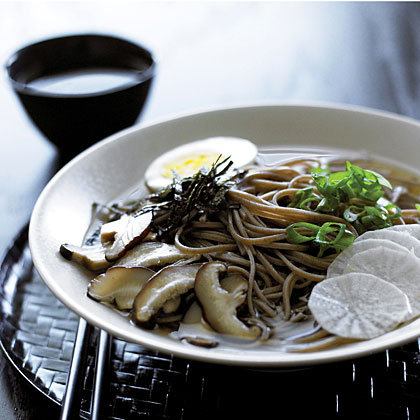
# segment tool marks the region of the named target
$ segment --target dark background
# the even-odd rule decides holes
[[[87,32],[114,34],[139,42],[152,50],[158,64],[157,74],[150,98],[139,122],[151,121],[170,114],[214,107],[273,102],[334,102],[366,106],[394,112],[416,118],[420,118],[420,3],[310,2],[134,2],[65,2],[0,2],[0,62],[4,63],[13,51],[28,43],[57,35]],[[56,151],[29,121],[2,73],[0,80],[0,253],[4,252],[8,244],[29,219],[36,198],[57,167]],[[4,373],[0,377],[0,419],[56,418],[59,413],[44,398],[25,386],[1,354],[0,363]]]

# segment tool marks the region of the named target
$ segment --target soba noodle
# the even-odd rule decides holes
[[[298,189],[315,186],[307,170],[321,163],[313,159],[291,162],[286,166],[251,170],[235,188],[229,191],[229,200],[232,208],[218,214],[211,221],[204,218],[189,225],[180,227],[175,235],[175,245],[184,252],[201,255],[208,260],[220,260],[228,264],[228,271],[239,273],[248,279],[247,308],[247,322],[254,323],[258,320],[267,330],[270,326],[270,319],[278,315],[277,308],[281,308],[286,320],[297,321],[304,319],[309,315],[307,303],[313,284],[324,279],[329,264],[334,258],[334,254],[321,258],[308,254],[308,245],[290,244],[287,240],[286,227],[296,222],[322,223],[328,221],[348,224],[344,219],[335,216],[317,213],[313,211],[291,208],[281,204],[285,198],[291,200]],[[352,226],[348,228],[357,234]],[[235,204],[240,204],[240,209],[236,208]]]
[[[228,191],[227,197],[228,207],[209,216],[195,210],[184,219],[184,223],[173,232],[173,242],[177,248],[187,254],[200,255],[203,261],[221,261],[227,265],[229,273],[238,273],[248,281],[246,305],[240,310],[239,317],[249,325],[258,325],[262,330],[262,338],[268,338],[275,318],[281,315],[285,321],[297,322],[308,319],[311,315],[307,304],[312,289],[316,283],[325,279],[328,267],[338,254],[338,250],[331,250],[322,256],[316,255],[308,244],[296,244],[288,242],[287,227],[295,223],[306,222],[320,226],[326,222],[345,225],[346,229],[356,237],[358,233],[354,226],[344,218],[341,210],[331,214],[317,212],[315,209],[321,197],[311,174],[312,168],[321,168],[322,160],[310,157],[292,160],[281,166],[253,167],[249,168],[239,182]],[[315,199],[307,200],[304,209],[289,207],[297,192],[305,188],[312,188]],[[393,224],[418,223],[419,210],[411,208],[402,210],[401,217],[393,219]],[[164,220],[171,217],[164,208],[156,212],[156,220]],[[407,190],[394,194],[392,200],[396,205]],[[312,339],[326,336],[325,330],[315,334]],[[332,233],[327,236],[333,239],[336,234]],[[305,228],[297,228],[301,232],[305,232]]]

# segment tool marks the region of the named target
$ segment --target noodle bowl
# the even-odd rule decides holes
[[[279,368],[305,366],[363,356],[415,340],[419,336],[420,320],[414,320],[376,338],[333,347],[329,350],[296,354],[287,350],[288,344],[282,341],[312,329],[314,317],[298,322],[284,321],[265,317],[274,327],[269,340],[256,340],[252,344],[223,334],[207,332],[219,341],[218,346],[210,349],[189,345],[179,340],[185,334],[183,317],[179,329],[169,333],[168,324],[152,330],[141,329],[132,323],[130,311],[116,309],[113,303],[99,303],[87,294],[88,282],[107,268],[94,273],[74,262],[67,262],[58,251],[64,242],[81,246],[91,219],[92,203],[109,204],[115,209],[100,211],[96,226],[119,216],[119,209],[111,204],[121,200],[128,202],[148,194],[144,186],[145,170],[155,158],[165,153],[169,147],[174,147],[199,138],[206,138],[226,133],[254,140],[259,148],[257,163],[272,170],[275,163],[284,166],[291,157],[344,158],[363,168],[370,168],[381,173],[391,181],[394,187],[388,199],[397,199],[407,222],[415,223],[419,213],[414,210],[413,201],[404,191],[405,187],[418,197],[420,174],[416,160],[417,156],[419,123],[400,116],[358,108],[283,105],[226,109],[168,119],[119,134],[86,153],[60,171],[43,191],[33,211],[29,232],[31,251],[36,268],[47,286],[59,300],[89,323],[107,331],[114,336],[160,352],[190,359],[230,365]],[[250,317],[246,300],[237,314],[242,321]],[[305,255],[319,257],[316,250],[307,250]],[[335,251],[331,248],[320,257],[325,259]],[[198,262],[193,253],[182,259]],[[120,210],[129,214],[132,208],[128,204]],[[326,282],[312,282],[313,290]],[[340,163],[329,168],[340,170],[344,165]],[[302,228],[296,228],[295,233],[307,234]],[[181,243],[187,245],[188,237],[181,237]],[[377,168],[376,159],[386,163]],[[283,305],[278,305],[280,317]],[[136,187],[140,193],[131,194]],[[191,303],[187,295],[184,303]],[[291,304],[295,303],[293,291]],[[363,158],[375,158],[367,162]],[[276,229],[288,229],[277,225]],[[257,307],[260,318],[263,313]],[[265,229],[258,228],[259,234]],[[274,287],[278,287],[271,277]],[[194,223],[200,220],[195,216]],[[184,231],[192,226],[186,225]]]

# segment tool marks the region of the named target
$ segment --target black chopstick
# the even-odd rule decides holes
[[[80,317],[76,338],[74,345],[71,365],[67,382],[60,415],[60,420],[75,420],[80,418],[81,393],[83,386],[82,382],[85,376],[87,356],[87,352],[89,344],[89,340],[93,327]],[[108,378],[109,367],[112,338],[107,332],[100,330],[97,348],[94,385],[91,403],[91,420],[98,420],[106,418],[105,411],[107,407],[106,401],[108,386],[103,385]]]
[[[68,377],[65,394],[63,399],[60,416],[60,420],[75,420],[80,418],[80,408],[82,384],[86,367],[87,355],[90,334],[91,334],[93,327],[82,318],[80,318],[75,342],[74,344],[72,360]]]
[[[109,379],[109,368],[111,348],[112,338],[105,330],[101,330],[97,347],[95,374],[95,379],[92,397],[91,408],[91,420],[103,420],[107,418],[106,410],[108,407],[107,401],[108,387],[103,384]]]

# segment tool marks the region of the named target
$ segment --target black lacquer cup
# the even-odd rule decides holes
[[[57,146],[63,164],[81,152],[98,141],[135,123],[143,108],[149,93],[156,67],[152,53],[145,48],[128,40],[112,36],[93,34],[80,34],[49,39],[29,45],[15,52],[6,63],[6,71],[11,85],[31,119],[48,140]],[[47,91],[36,87],[34,82],[50,76],[87,71],[100,68],[130,73],[131,77],[128,82],[101,90],[89,92],[61,92]]]

